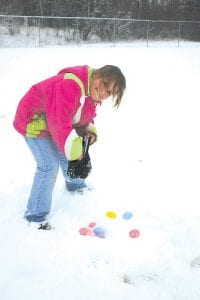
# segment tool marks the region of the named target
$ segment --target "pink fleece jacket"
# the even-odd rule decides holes
[[[68,136],[74,128],[80,136],[84,129],[89,123],[93,123],[93,119],[96,115],[96,106],[92,98],[87,94],[89,89],[89,66],[77,66],[63,69],[56,75],[32,86],[28,92],[24,96],[19,103],[13,124],[16,130],[23,135],[26,136],[26,132],[27,124],[29,124],[35,114],[46,114],[46,119],[48,128],[42,131],[38,137],[44,137],[51,136],[62,152],[64,152],[64,146]],[[79,77],[83,83],[85,88],[86,94],[85,100],[78,123],[73,124],[73,118],[81,105],[80,99],[82,95],[80,87],[73,79],[64,79],[64,75],[69,72],[72,73]]]

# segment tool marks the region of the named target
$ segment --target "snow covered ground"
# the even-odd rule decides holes
[[[200,300],[200,214],[199,209],[200,193],[199,184],[200,180],[199,105],[199,90],[200,64],[199,45],[186,44],[178,49],[167,44],[162,44],[149,48],[139,46],[135,48],[127,44],[114,47],[94,47],[24,48],[0,49],[0,76],[1,98],[0,123],[0,168],[1,172],[0,195],[0,300],[67,300],[134,300]],[[105,103],[99,110],[96,120],[99,136],[98,143],[91,148],[93,171],[87,181],[94,189],[83,195],[72,196],[65,190],[62,175],[59,174],[55,189],[50,220],[55,230],[43,231],[27,224],[23,218],[34,172],[34,162],[30,153],[22,138],[12,127],[13,117],[19,100],[32,84],[51,76],[64,67],[88,63],[95,68],[107,64],[115,64],[121,68],[127,79],[127,90],[119,110],[113,109],[111,103]],[[95,221],[106,230],[106,239],[79,235],[79,228],[88,226],[90,221]],[[135,228],[140,229],[140,236],[136,239],[129,238],[128,232]],[[125,211],[133,211],[133,219],[125,220],[121,217]],[[109,219],[105,215],[109,209],[117,213],[117,219]]]

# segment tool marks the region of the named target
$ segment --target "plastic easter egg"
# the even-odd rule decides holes
[[[95,236],[95,234],[91,228],[80,228],[79,231],[80,234],[83,235],[91,236]]]
[[[79,231],[80,234],[83,235],[87,235],[87,234],[89,230],[88,228],[80,228]]]
[[[136,238],[139,237],[140,233],[141,232],[137,229],[133,229],[129,232],[129,236],[132,238]]]
[[[90,222],[89,225],[90,228],[92,228],[96,226],[96,222]]]
[[[105,230],[101,227],[96,227],[96,229],[95,227],[93,231],[96,236],[101,238],[105,238]]]
[[[95,229],[93,230],[96,235],[101,234],[99,233],[104,233],[104,229],[101,227],[95,227],[97,228],[93,228]]]
[[[122,218],[123,216],[123,219],[128,220],[132,218],[133,217],[133,213],[131,211],[127,211],[123,214]]]
[[[112,219],[116,218],[117,216],[117,214],[113,211],[108,211],[106,214],[106,216]]]
[[[86,234],[88,236],[95,236],[95,234],[91,228],[89,228]]]

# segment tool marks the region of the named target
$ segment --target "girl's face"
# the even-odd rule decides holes
[[[93,99],[96,103],[100,103],[105,100],[109,97],[113,95],[113,91],[114,83],[111,83],[108,87],[105,81],[103,79],[97,78],[94,77],[91,84],[90,90],[90,94]]]

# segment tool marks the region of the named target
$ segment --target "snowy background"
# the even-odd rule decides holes
[[[0,195],[0,300],[67,300],[130,300],[134,299],[141,300],[200,300],[200,215],[199,211],[200,191],[200,154],[199,131],[200,126],[199,107],[200,45],[186,44],[178,49],[166,43],[154,43],[150,48],[122,44],[115,47],[88,45],[76,47],[32,48],[0,48],[0,77],[1,99],[0,122],[0,168],[1,172]],[[32,181],[35,167],[33,159],[23,139],[11,126],[18,102],[31,85],[55,74],[64,67],[86,64],[97,67],[107,64],[117,64],[125,74],[127,81],[127,89],[119,110],[113,109],[111,103],[106,103],[99,109],[96,124],[99,136],[98,141],[90,150],[93,166],[93,170],[87,182],[93,189],[82,195],[71,195],[65,190],[63,176],[59,174],[54,193],[50,221],[55,230],[47,231],[37,230],[33,225],[29,226],[23,218]],[[93,220],[106,231],[106,239],[79,235],[79,229],[87,226]],[[128,232],[135,228],[140,230],[140,236],[136,239],[130,238]],[[125,220],[121,217],[125,211],[133,211],[133,219]],[[108,219],[105,214],[110,209],[117,214],[117,219]]]

